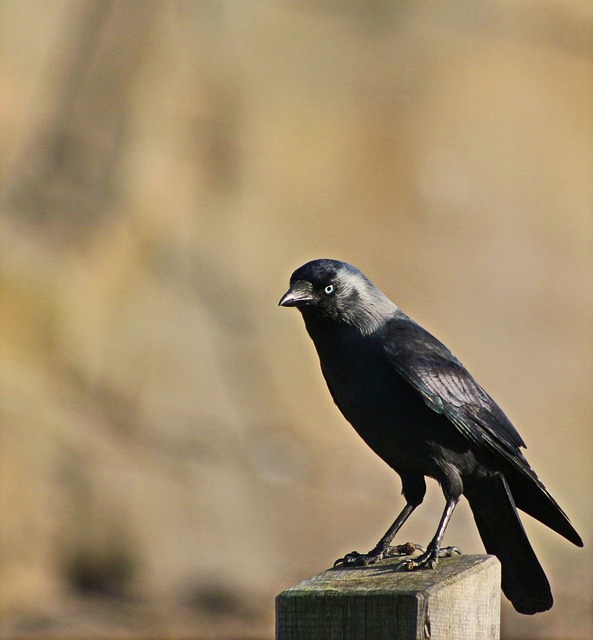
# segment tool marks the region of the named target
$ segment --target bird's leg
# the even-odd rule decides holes
[[[415,509],[417,505],[408,502],[385,534],[371,551],[364,554],[354,551],[347,554],[343,557],[335,561],[334,566],[364,566],[375,563],[388,555],[411,555],[419,546],[411,543],[407,543],[403,545],[390,546],[393,539],[397,532]]]
[[[436,565],[439,557],[448,557],[461,554],[461,551],[456,547],[448,547],[441,549],[440,546],[448,524],[459,499],[448,499],[436,532],[434,537],[428,545],[425,551],[420,556],[403,561],[399,567],[400,569],[411,570],[426,566],[433,569]]]

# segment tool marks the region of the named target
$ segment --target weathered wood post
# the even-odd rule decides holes
[[[279,594],[276,599],[276,639],[284,640],[498,640],[500,633],[500,563],[494,556],[473,555],[440,559],[437,569],[408,572],[395,572],[394,567],[403,559],[391,558],[367,567],[330,569],[291,587]]]

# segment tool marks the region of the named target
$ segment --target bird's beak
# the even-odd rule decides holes
[[[311,304],[315,299],[311,283],[302,280],[298,280],[291,284],[291,286],[287,292],[283,295],[278,304],[284,307],[301,307]]]

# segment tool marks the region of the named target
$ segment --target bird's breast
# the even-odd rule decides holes
[[[322,370],[334,401],[344,416],[368,445],[395,470],[400,472],[409,467],[437,478],[440,472],[435,465],[435,449],[450,436],[451,429],[447,419],[428,408],[420,396],[399,374],[383,354],[380,343],[360,341],[356,344],[326,344],[318,351]]]
[[[318,349],[322,371],[335,402],[346,418],[363,435],[369,431],[388,429],[392,436],[397,435],[398,424],[404,426],[413,422],[426,408],[422,400],[403,378],[399,375],[384,356],[380,345],[368,340],[353,344],[342,344],[326,346],[322,349]],[[407,435],[407,427],[401,435]]]

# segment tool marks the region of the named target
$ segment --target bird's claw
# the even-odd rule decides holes
[[[376,563],[386,557],[410,556],[417,551],[425,552],[425,548],[419,544],[408,542],[400,545],[390,546],[380,543],[372,550],[367,553],[363,554],[353,551],[338,559],[334,563],[333,567],[340,566],[348,567],[363,566],[367,566]]]
[[[383,558],[384,552],[375,553],[374,551],[364,554],[362,554],[356,551],[348,552],[344,557],[337,559],[334,563],[333,567],[340,566],[348,567],[367,566],[373,564]]]
[[[398,570],[403,571],[411,571],[420,568],[426,567],[432,569],[436,567],[439,558],[445,558],[463,554],[458,547],[453,546],[440,548],[432,547],[430,546],[419,556],[415,558],[409,558],[401,562],[398,566]]]
[[[386,555],[393,556],[411,556],[417,551],[421,552],[425,552],[426,548],[419,544],[410,542],[405,543],[400,545],[390,546]]]

